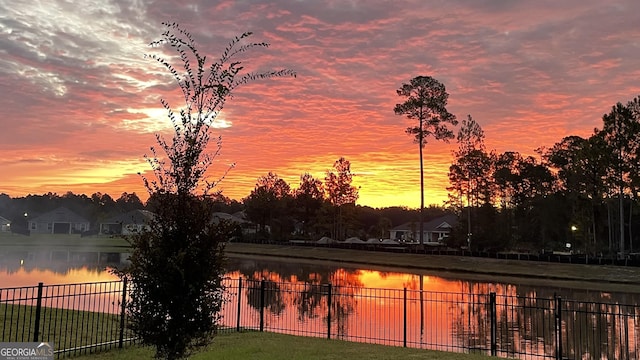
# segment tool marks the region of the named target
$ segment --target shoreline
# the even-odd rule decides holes
[[[450,278],[452,274],[458,278],[494,281],[496,277],[500,277],[502,281],[506,280],[520,283],[548,285],[552,281],[554,286],[621,292],[640,293],[640,268],[605,265],[595,265],[552,263],[521,260],[509,260],[439,255],[429,255],[381,252],[320,247],[311,247],[239,243],[228,243],[225,252],[230,257],[262,257],[266,259],[277,259],[284,261],[295,259],[312,262],[326,262],[339,266],[344,263],[350,267],[367,266],[393,271],[405,269],[410,271],[436,273]]]

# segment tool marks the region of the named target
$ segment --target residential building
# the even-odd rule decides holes
[[[90,221],[64,207],[61,207],[28,220],[28,228],[31,233],[66,234],[81,233],[90,230]]]
[[[435,243],[442,244],[448,237],[453,227],[457,224],[458,220],[456,215],[451,214],[432,219],[432,220],[423,223],[423,240],[425,244],[430,243]],[[419,242],[420,238],[419,235],[420,227],[418,222],[407,222],[390,230],[390,238],[396,240],[407,242]]]
[[[100,223],[99,228],[99,234],[106,235],[126,235],[139,232],[148,227],[149,223],[155,216],[152,212],[145,210],[134,210],[123,214],[116,215]]]
[[[0,217],[0,232],[10,232],[11,230],[11,221],[1,216]]]

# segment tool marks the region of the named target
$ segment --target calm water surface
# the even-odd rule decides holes
[[[301,260],[241,257],[228,259],[227,277],[255,280],[268,280],[277,282],[327,284],[360,288],[372,288],[422,290],[436,292],[461,293],[487,293],[492,292],[533,297],[551,297],[558,295],[566,299],[634,304],[640,304],[640,286],[617,287],[610,284],[567,282],[504,277],[480,277],[470,274],[442,273],[390,267],[386,268],[344,265],[336,262],[306,261]],[[38,251],[24,251],[22,252],[0,253],[0,288],[37,285],[40,281],[46,284],[62,284],[118,280],[109,270],[122,265],[118,254],[102,254],[93,252],[69,255],[63,252]],[[619,291],[612,290],[620,287]]]
[[[375,342],[401,346],[407,340],[408,346],[468,352],[477,349],[485,353],[490,341],[489,292],[497,293],[496,319],[500,341],[499,355],[520,358],[554,358],[554,296],[559,295],[564,299],[562,334],[567,358],[614,359],[626,354],[636,357],[640,342],[640,295],[636,288],[630,287],[630,291],[603,291],[598,288],[605,285],[564,282],[543,282],[527,279],[505,278],[471,278],[449,273],[417,272],[395,268],[350,267],[334,262],[302,262],[256,258],[231,258],[227,267],[227,276],[233,279],[243,278],[243,288],[239,290],[236,281],[229,283],[228,304],[224,309],[223,324],[227,326],[257,327],[262,300],[264,305],[264,325],[267,330],[305,335],[320,336],[329,333],[331,337],[345,340]],[[119,265],[120,259],[111,255],[90,253],[80,254],[21,252],[0,255],[0,288],[38,285],[39,281],[49,285],[118,280],[108,269]],[[263,279],[267,285],[264,300],[260,299],[260,283]],[[328,291],[327,283],[332,284],[331,297]],[[532,357],[522,353],[537,354]]]

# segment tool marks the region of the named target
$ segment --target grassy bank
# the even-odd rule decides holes
[[[88,345],[104,343],[118,340],[120,333],[120,316],[98,312],[59,309],[57,308],[42,307],[40,316],[39,341],[50,342],[57,350],[80,347]],[[0,339],[7,341],[33,341],[35,329],[35,318],[36,310],[34,306],[5,304],[0,304]]]
[[[245,360],[249,359],[272,360],[282,359],[293,360],[321,359],[326,360],[361,359],[365,360],[399,359],[460,360],[474,360],[489,359],[489,357],[475,354],[462,354],[377,345],[313,338],[309,338],[271,333],[247,332],[245,333],[225,333],[217,336],[213,345],[209,349],[192,357],[193,360]],[[153,359],[153,352],[151,348],[129,347],[123,350],[115,349],[102,353],[73,358],[79,360],[105,360],[109,359],[120,360]]]
[[[598,265],[568,264],[515,260],[509,260],[439,255],[425,255],[402,253],[395,253],[314,247],[301,247],[297,246],[230,243],[227,247],[227,255],[235,257],[268,257],[272,259],[288,259],[295,258],[299,261],[329,261],[339,266],[349,265],[379,268],[388,271],[400,271],[404,269],[416,272],[451,274],[455,272],[455,277],[495,281],[498,276],[503,280],[511,279],[519,283],[538,283],[548,285],[551,280],[554,286],[593,289],[601,291],[618,291],[640,293],[640,268]]]
[[[126,252],[129,248],[129,244],[126,240],[116,237],[92,235],[94,236],[81,237],[79,234],[33,234],[29,236],[9,233],[0,233],[0,251],[19,251],[32,249],[37,250],[60,250],[83,251],[122,252]]]
[[[210,347],[191,358],[196,360],[215,359],[237,360],[254,359],[266,360],[275,359],[298,360],[315,359],[365,359],[370,360],[393,359],[470,360],[489,359],[484,355],[452,353],[379,345],[304,337],[263,332],[222,332]],[[51,343],[56,351],[86,346],[92,344],[104,344],[102,349],[86,349],[78,351],[81,355],[70,355],[75,359],[83,360],[106,359],[124,360],[145,359],[153,359],[153,348],[127,345],[122,349],[117,348],[117,344],[107,345],[107,342],[117,341],[119,334],[119,315],[83,311],[56,309],[43,307],[41,317],[41,333],[38,340]],[[0,304],[0,337],[6,341],[32,341],[33,335],[35,308],[31,306]]]

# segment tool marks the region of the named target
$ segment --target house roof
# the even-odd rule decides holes
[[[64,207],[60,207],[51,211],[40,215],[29,220],[29,222],[44,223],[89,223],[89,220],[79,215]]]
[[[453,227],[457,224],[458,220],[457,215],[450,214],[439,217],[433,219],[429,221],[423,223],[424,231],[431,232],[440,230],[449,229]],[[414,230],[419,232],[419,223],[415,222],[407,222],[390,230],[399,231],[409,231]]]
[[[215,224],[216,223],[220,220],[218,219],[223,219],[237,224],[248,223],[248,221],[238,216],[222,212],[214,212],[212,216],[212,220]]]
[[[0,225],[6,225],[11,224],[11,221],[1,216],[0,217]]]
[[[152,220],[155,216],[155,214],[149,211],[145,210],[135,210],[125,213],[116,215],[100,223],[103,224],[144,224]]]

